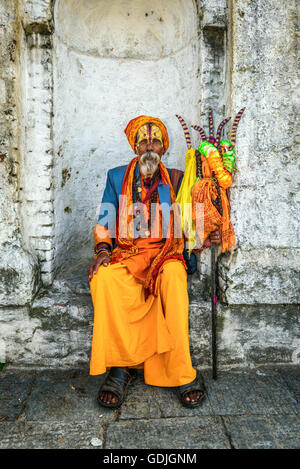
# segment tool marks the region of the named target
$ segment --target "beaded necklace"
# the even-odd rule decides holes
[[[145,214],[140,205],[142,203],[142,184],[140,175],[135,175],[133,179],[132,192],[133,196],[134,208],[134,215],[137,217],[141,217],[141,214]],[[148,230],[151,229],[152,224],[151,209],[152,204],[157,203],[158,199],[158,189],[156,188],[150,196],[149,201],[149,215],[148,220],[142,219],[139,220],[136,225],[136,230],[140,232],[141,226],[146,227]],[[160,172],[159,167],[152,177],[149,182],[149,190],[157,181],[160,177]],[[144,184],[145,186],[145,179]]]

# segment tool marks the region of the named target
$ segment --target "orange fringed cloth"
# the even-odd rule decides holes
[[[133,202],[132,186],[135,168],[138,161],[136,156],[128,165],[124,178],[121,196],[128,196],[121,199],[117,220],[116,241],[117,246],[112,253],[111,264],[120,262],[138,254],[139,254],[139,249],[135,242],[133,235],[133,219],[134,215],[129,210]],[[145,296],[146,298],[151,294],[156,295],[155,285],[161,268],[165,262],[174,259],[180,260],[185,267],[185,262],[182,254],[184,247],[184,237],[178,238],[174,237],[174,217],[179,215],[174,210],[170,210],[170,217],[169,228],[166,240],[162,245],[161,249],[152,261],[147,273],[144,283]],[[176,197],[169,176],[168,172],[164,165],[160,161],[159,168],[163,184],[168,184],[170,188],[171,204],[175,203]]]
[[[196,203],[204,203],[203,218],[198,226],[202,226],[204,230],[204,241],[208,237],[211,232],[219,228],[222,234],[222,252],[225,252],[235,245],[235,239],[233,227],[230,218],[230,208],[226,192],[226,189],[232,185],[232,178],[230,173],[224,168],[222,160],[217,150],[207,158],[201,155],[202,163],[202,168],[203,178],[196,181],[192,190],[192,215],[193,221],[196,225]],[[212,200],[216,201],[218,194],[216,184],[212,177],[213,171],[219,183],[223,214],[222,217],[214,205],[213,206]],[[198,222],[199,224],[199,214],[197,211]]]

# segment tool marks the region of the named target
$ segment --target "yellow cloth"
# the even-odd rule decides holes
[[[143,288],[143,284],[130,273],[126,266],[121,263],[111,264],[106,267],[101,266],[92,279],[90,285],[94,309],[94,322],[92,348],[90,367],[90,375],[96,375],[105,373],[107,368],[119,366],[140,368],[143,363],[145,383],[151,385],[167,387],[179,386],[193,381],[196,376],[196,371],[192,366],[189,349],[187,275],[184,267],[178,260],[172,260],[163,265],[161,272],[158,278],[158,297],[151,295],[145,300]]]
[[[177,196],[176,201],[180,206],[182,218],[182,227],[187,245],[189,253],[193,250],[196,244],[196,234],[195,225],[192,218],[192,212],[191,208],[192,200],[192,188],[195,182],[196,178],[196,165],[195,150],[192,148],[187,151],[185,159],[185,170],[182,182]]]

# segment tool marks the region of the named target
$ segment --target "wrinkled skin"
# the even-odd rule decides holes
[[[103,265],[106,267],[109,263],[110,261],[110,257],[108,253],[104,251],[93,261],[89,268],[88,273],[88,281],[90,282],[93,276],[93,274],[96,274],[97,273],[100,266]]]

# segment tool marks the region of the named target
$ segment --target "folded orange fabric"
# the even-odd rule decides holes
[[[217,150],[211,154],[210,155],[207,159],[211,170],[215,173],[215,177],[218,179],[219,185],[225,189],[229,188],[232,184],[232,178],[230,172],[225,169],[224,166],[222,159],[218,151]]]
[[[198,227],[199,226],[204,229],[204,241],[208,237],[211,232],[217,229],[221,229],[222,239],[222,252],[226,252],[230,247],[235,246],[235,239],[233,227],[230,218],[230,208],[225,188],[222,186],[221,181],[227,188],[230,182],[230,186],[232,182],[231,174],[226,171],[230,177],[230,181],[227,177],[222,181],[218,179],[220,184],[220,191],[223,215],[221,216],[217,209],[211,201],[217,199],[217,190],[216,185],[212,178],[212,168],[209,161],[202,155],[202,166],[203,178],[196,181],[192,190],[192,217],[195,224],[196,224],[196,214],[198,218]],[[201,216],[201,212],[196,212],[196,203],[204,203],[203,218],[199,220]]]
[[[183,385],[194,380],[197,372],[192,365],[189,347],[188,320],[189,304],[187,290],[187,275],[181,263],[172,261],[165,264],[158,280],[157,296],[150,296],[145,301],[143,284],[133,275],[123,263],[110,264],[106,267],[100,266],[97,273],[93,275],[90,285],[94,309],[94,320],[92,349],[90,365],[90,375],[98,375],[104,373],[111,367],[123,367],[144,368],[144,378],[146,384],[170,387]]]

